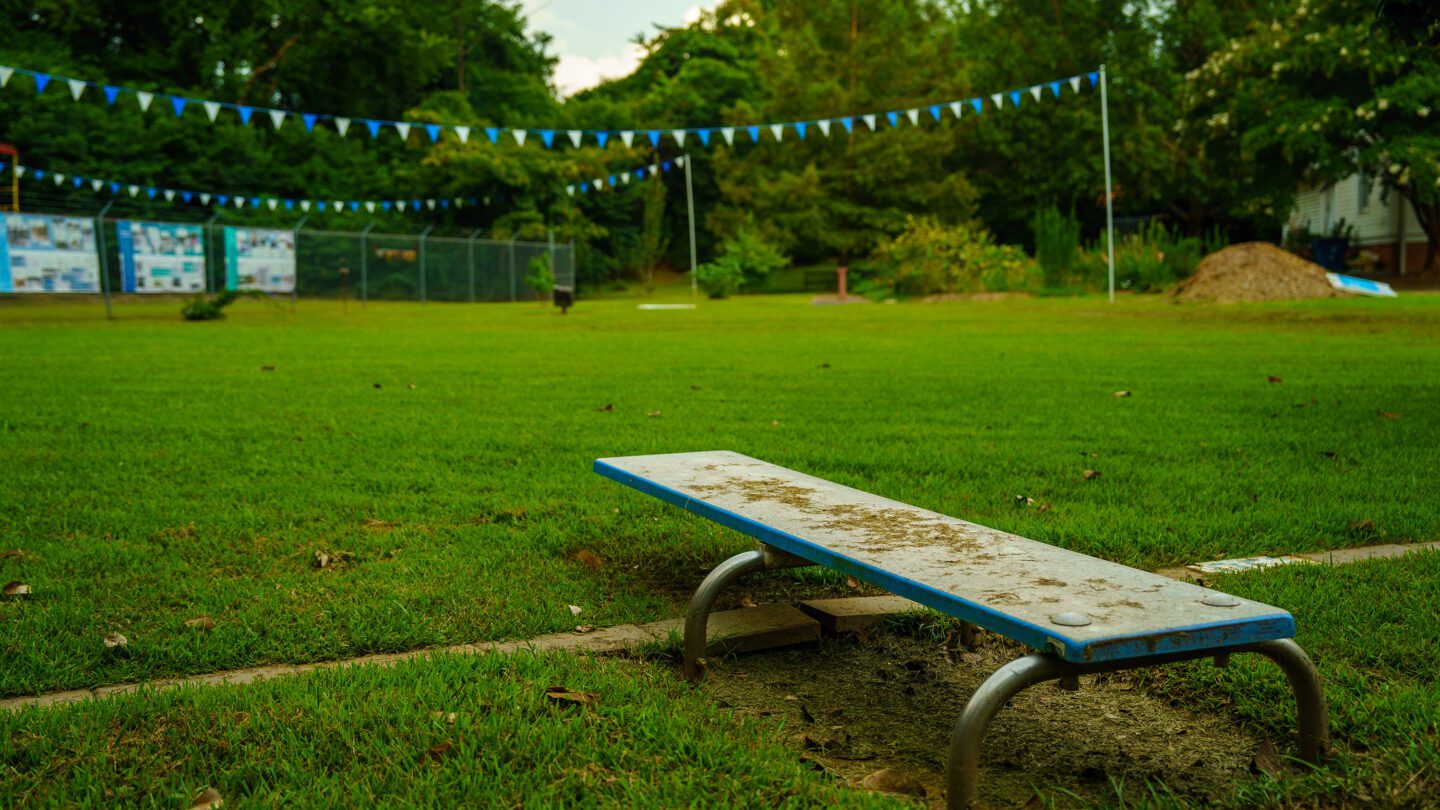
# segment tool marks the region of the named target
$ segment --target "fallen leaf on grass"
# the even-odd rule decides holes
[[[16,548],[3,551],[0,551],[0,559],[3,559],[11,557],[19,557],[24,556],[25,552],[20,549]]]
[[[214,628],[215,624],[212,618],[207,615],[204,615],[184,621],[184,626],[202,631],[208,631]]]
[[[1264,739],[1258,746],[1250,764],[1251,773],[1258,775],[1263,773],[1272,777],[1279,775],[1283,770],[1282,761],[1276,751],[1274,743],[1268,739]]]
[[[575,555],[576,560],[593,570],[599,570],[602,566],[602,562],[599,556],[588,550],[580,550]]]
[[[324,569],[330,567],[333,559],[327,554],[318,550],[313,552],[316,568]]]
[[[1283,379],[1280,377],[1271,375],[1267,377],[1268,382],[1274,384],[1283,382]]]
[[[0,593],[7,597],[12,597],[23,596],[31,594],[31,590],[28,584],[18,581],[12,581],[7,583],[0,589]]]
[[[758,606],[754,599],[750,594],[744,594],[739,601],[739,605],[743,608],[753,608]]]
[[[647,412],[647,417],[656,418],[661,416],[661,411],[657,411]]]
[[[454,751],[455,747],[454,743],[448,739],[430,747],[427,751],[427,756],[434,761],[439,761]]]
[[[578,634],[585,634],[593,632],[597,629],[595,626],[587,625],[578,625],[574,628],[574,632]]]
[[[216,810],[223,806],[223,799],[218,791],[213,788],[206,788],[195,795],[192,800],[188,810]]]
[[[382,384],[377,382],[378,383],[373,383],[373,388],[376,389],[380,389],[382,388]]]
[[[597,411],[604,412],[612,412],[614,409],[614,403],[608,403],[602,407],[598,408],[597,407]]]
[[[598,701],[599,694],[591,692],[572,691],[563,686],[552,686],[546,689],[545,695],[546,699],[558,705],[568,707],[592,705]]]
[[[923,797],[927,794],[924,786],[914,777],[896,769],[886,768],[873,772],[858,783],[862,789],[872,790]]]
[[[104,646],[108,649],[118,649],[128,646],[128,639],[122,634],[117,632],[113,632],[106,635],[103,640]]]
[[[456,721],[458,717],[457,712],[446,712],[436,711],[432,713],[432,717],[442,720],[448,724],[453,725]]]
[[[1403,415],[1401,414],[1384,411],[1377,411],[1378,416],[1382,418],[1394,420],[1401,419]]]
[[[417,388],[416,384],[412,383],[409,383],[407,387],[412,390],[416,389]]]
[[[861,587],[861,582],[853,576],[846,576],[846,585],[852,589],[857,589]]]
[[[579,616],[583,612],[583,608],[579,606],[571,604],[568,607],[573,616]]]
[[[1087,469],[1083,471],[1083,476],[1084,480],[1093,480],[1101,477],[1100,471],[1092,469]]]
[[[1117,398],[1123,398],[1132,396],[1132,392],[1128,390],[1120,390],[1114,392],[1113,396]]]
[[[276,369],[274,365],[262,365],[259,369],[263,372],[272,372]]]

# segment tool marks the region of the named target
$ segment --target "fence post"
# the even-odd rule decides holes
[[[517,301],[517,287],[514,245],[517,237],[512,235],[508,243],[510,279],[510,298],[511,302]]]
[[[114,199],[108,201],[95,218],[97,239],[100,251],[101,266],[100,270],[101,274],[100,282],[106,310],[107,320],[113,320],[111,293],[109,282],[108,250],[104,236],[104,217],[114,202]]]
[[[549,265],[551,273],[554,278],[554,284],[560,284],[560,278],[557,272],[555,258],[555,245],[554,232],[553,228],[547,228],[547,246]]]
[[[467,241],[468,290],[468,299],[470,303],[475,303],[475,273],[474,250],[474,242],[484,229],[477,228],[472,233]]]
[[[576,251],[574,238],[569,241],[569,257],[570,279],[572,288],[576,290],[578,296],[578,276]]]
[[[360,254],[361,297],[362,305],[368,301],[368,233],[375,225],[375,221],[370,221],[361,233]]]
[[[422,232],[419,238],[420,289],[421,303],[423,304],[427,302],[426,278],[426,238],[429,232],[435,227],[432,223],[426,227]]]
[[[308,214],[297,223],[293,230],[293,237],[297,260],[296,276],[292,288],[291,302],[292,315],[296,310],[296,304],[298,296],[299,276],[298,267],[299,245],[299,235],[305,224],[308,220]]]

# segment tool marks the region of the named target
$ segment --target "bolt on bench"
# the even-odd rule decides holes
[[[1286,611],[945,516],[728,451],[713,451],[603,459],[594,462],[597,473],[755,538],[762,546],[722,562],[702,581],[686,613],[683,672],[694,681],[703,675],[708,616],[720,591],[745,574],[764,569],[824,565],[961,620],[966,631],[979,626],[1041,651],[1003,665],[974,692],[951,734],[948,768],[948,800],[950,807],[972,807],[977,800],[980,745],[991,719],[1010,699],[1031,685],[1055,679],[1063,689],[1077,689],[1080,676],[1210,657],[1223,667],[1234,652],[1256,652],[1278,663],[1297,697],[1300,756],[1318,765],[1328,743],[1327,711],[1318,674],[1304,651],[1293,642],[1294,621]]]

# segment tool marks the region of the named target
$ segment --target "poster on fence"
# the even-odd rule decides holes
[[[295,232],[288,230],[227,227],[224,231],[227,289],[271,293],[291,293],[295,289],[296,267]]]
[[[92,219],[20,214],[6,214],[0,236],[0,292],[31,293],[94,293],[101,292],[95,225]]]
[[[193,225],[129,221],[117,222],[117,238],[122,268],[123,290],[127,292],[150,293],[196,293],[206,291],[206,261],[202,227]]]

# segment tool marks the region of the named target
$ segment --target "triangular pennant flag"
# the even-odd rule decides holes
[[[672,130],[672,135],[677,143],[680,147],[684,146],[687,134],[687,130],[681,129]]]
[[[576,186],[572,184],[566,186],[566,191],[569,196],[574,196]]]
[[[141,91],[136,91],[137,102],[142,112],[147,112],[154,98],[154,94],[149,92]]]
[[[579,148],[581,144],[582,134],[581,130],[567,130],[567,136],[571,142],[573,147]]]
[[[157,194],[157,189],[151,187],[147,187],[146,192],[149,199],[153,200]]]
[[[426,207],[430,210],[434,210],[436,206],[436,200],[432,198],[425,201]]]
[[[983,113],[983,100],[979,98],[970,99],[970,102],[976,114],[980,114]]]
[[[109,184],[109,188],[112,194],[118,194],[121,189],[120,183],[111,181]]]
[[[631,176],[631,174],[627,172],[619,176],[622,184],[629,184]]]
[[[415,199],[411,201],[412,209],[418,211],[421,206],[421,200]]]
[[[73,187],[77,189],[83,185],[84,181],[82,177],[76,176],[72,180]]]
[[[237,112],[243,125],[249,125],[252,116],[254,111],[254,108],[242,105],[237,107]]]
[[[426,132],[430,138],[432,144],[437,142],[440,133],[441,127],[435,124],[427,124],[425,127]]]
[[[1052,81],[1049,85],[1053,95],[1058,98],[1061,94],[1061,83],[1058,81]]]
[[[1003,94],[998,93],[991,95],[991,99],[996,108],[999,109],[1003,108]]]
[[[934,120],[938,123],[941,119],[941,109],[940,105],[931,105],[929,110]]]
[[[653,178],[657,176],[659,172],[659,167],[653,164],[647,167],[648,174]]]
[[[272,123],[273,128],[278,131],[282,126],[288,114],[282,110],[276,110],[272,109],[267,112]]]
[[[348,203],[352,212],[358,212],[360,206],[359,202],[352,201]]]
[[[711,129],[700,129],[695,131],[703,146],[709,147],[711,134]]]
[[[317,201],[315,204],[316,209],[321,212],[325,212],[327,204],[323,201]]]
[[[352,119],[345,117],[337,117],[333,119],[338,134],[342,137],[346,137]]]
[[[588,193],[589,188],[589,184],[587,180],[587,182],[581,182],[579,185],[579,189],[581,193]]]
[[[332,203],[332,207],[337,210],[343,210],[344,205],[342,201],[335,201]]]
[[[52,173],[52,180],[56,186],[62,185],[65,177],[64,174],[56,172]]]
[[[188,205],[191,201],[193,197],[192,192],[188,191],[182,191],[181,194],[182,201]]]
[[[631,148],[635,134],[633,131],[621,131],[620,136],[623,143],[626,148]]]
[[[181,117],[188,100],[182,97],[172,96],[170,98],[174,113],[177,117]]]
[[[657,130],[649,130],[646,134],[653,147],[659,148],[660,132]]]
[[[619,184],[615,175],[608,176],[608,185],[612,187],[612,188]]]
[[[735,129],[732,127],[725,127],[720,130],[723,138],[728,146],[733,146],[734,141]]]
[[[894,127],[898,126],[898,113],[893,111],[885,114],[891,126]]]
[[[67,83],[72,95],[73,100],[78,101],[86,88],[87,83],[83,81],[74,79],[68,79]]]
[[[913,108],[906,111],[906,115],[912,125],[918,125],[919,108]]]
[[[101,191],[105,181],[97,179],[92,179],[91,184],[92,190],[97,193]]]
[[[34,73],[33,76],[35,84],[36,93],[42,93],[52,77],[50,75],[42,73]]]
[[[265,201],[269,210],[274,211],[277,209],[279,202],[277,199],[272,198]]]
[[[453,203],[457,209],[463,207],[463,202],[462,198],[456,197],[458,198],[453,198]]]
[[[218,205],[222,207],[228,204],[230,199],[228,195],[216,195],[215,199]]]
[[[554,130],[540,130],[539,132],[542,142],[546,148],[552,148],[555,132]]]
[[[1029,90],[1034,100],[1038,102],[1040,100],[1042,88],[1038,86],[1032,86]]]
[[[211,199],[211,195],[207,193],[201,193],[199,196],[202,205],[209,205]]]
[[[784,124],[772,124],[769,128],[777,142],[782,140],[783,136]]]
[[[847,133],[853,132],[853,118],[849,117],[846,117],[839,119]]]
[[[374,213],[377,204],[373,201],[365,201],[365,207],[368,213]]]
[[[1098,83],[1099,79],[1099,72],[1091,72],[1088,74],[1088,78],[1092,87],[1094,87]]]
[[[801,140],[805,140],[807,128],[807,124],[802,122],[798,122],[793,124]]]
[[[488,127],[484,130],[492,144],[496,144],[499,131],[497,128]]]
[[[369,131],[373,139],[378,138],[381,122],[376,120],[364,120],[365,125]]]
[[[13,75],[15,69],[5,66],[0,66],[0,89],[6,86]]]
[[[760,135],[760,126],[748,126],[746,129],[753,143],[758,143]]]
[[[1081,76],[1076,76],[1069,79],[1069,83],[1072,88],[1074,92],[1078,93],[1080,90]]]
[[[597,190],[604,188],[605,183],[604,178],[595,178],[592,182],[594,186]]]
[[[167,202],[173,202],[176,195],[176,191],[168,189],[164,191],[164,196]]]
[[[511,132],[513,137],[518,145],[523,147],[526,141],[527,135],[527,131],[522,129],[512,129]]]
[[[864,122],[871,131],[874,131],[876,126],[876,114],[868,114],[861,117]]]
[[[315,125],[318,119],[318,115],[310,113],[302,113],[302,121],[307,132],[312,132]]]
[[[105,86],[103,91],[108,104],[113,106],[115,103],[120,91],[120,87],[110,86]]]
[[[1017,91],[1010,91],[1010,97],[1014,106],[1019,108],[1020,104],[1021,93],[1017,89]]]
[[[821,120],[816,122],[823,135],[828,137],[830,133],[831,121],[829,120]]]
[[[244,208],[246,198],[242,196],[232,197],[236,208]]]
[[[686,160],[685,156],[680,156],[674,159],[675,165],[682,168],[685,166]]]
[[[393,206],[392,201],[385,200],[380,202],[380,206],[383,212],[389,213]]]
[[[284,207],[288,210],[293,210],[295,201],[291,199],[284,199],[283,202]]]
[[[45,173],[43,170],[35,169],[34,172],[35,179],[38,180],[43,179]]]
[[[951,111],[957,119],[961,117],[963,108],[963,104],[959,101],[949,102],[949,107]]]
[[[203,107],[210,122],[215,122],[221,107],[220,103],[212,101],[203,101]]]
[[[308,200],[300,200],[300,205],[303,212],[309,212],[312,203]]]
[[[457,126],[454,128],[459,139],[462,144],[467,143],[471,130],[470,126]]]
[[[139,187],[136,185],[129,185],[126,189],[131,197],[137,197],[139,192]]]
[[[404,122],[397,122],[393,124],[399,135],[402,141],[402,143],[408,141],[408,136],[411,129],[411,124]]]
[[[672,161],[667,160],[661,163],[661,169],[667,172],[671,170],[672,165]]]

